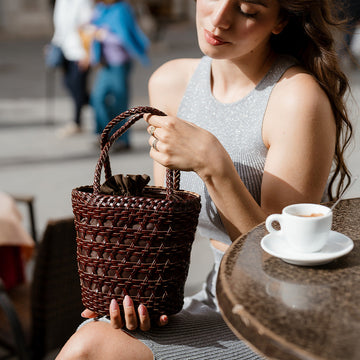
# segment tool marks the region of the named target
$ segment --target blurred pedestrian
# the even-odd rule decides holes
[[[96,134],[101,134],[108,122],[120,113],[128,109],[130,94],[130,77],[133,59],[137,59],[144,65],[149,63],[147,52],[149,41],[138,25],[132,8],[128,2],[120,0],[105,0],[97,3],[95,7],[94,14],[91,24],[94,26],[94,40],[92,46],[92,63],[101,65],[92,89],[90,100],[95,113],[95,130]],[[130,148],[129,130],[117,141],[114,148],[119,150]]]
[[[80,35],[80,28],[91,20],[93,8],[93,4],[92,0],[56,0],[54,10],[53,20],[54,22],[54,34],[51,42],[62,50],[63,57],[62,66],[64,77],[64,83],[72,98],[74,105],[74,113],[72,122],[58,130],[58,136],[63,137],[70,136],[82,132],[81,114],[83,106],[87,103],[87,81],[89,70],[89,60]]]

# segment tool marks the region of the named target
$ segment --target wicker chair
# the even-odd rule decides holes
[[[7,339],[14,339],[6,345],[9,350],[12,346],[12,352],[17,354],[18,359],[33,359],[40,360],[50,351],[62,347],[82,320],[80,314],[83,309],[81,301],[80,289],[76,258],[76,239],[73,218],[61,220],[49,221],[41,241],[38,246],[32,283],[21,290],[17,289],[6,294],[0,287],[0,305],[5,309],[4,313],[8,319],[6,323],[10,323]],[[20,327],[18,318],[22,321]],[[5,323],[1,320],[0,325]]]

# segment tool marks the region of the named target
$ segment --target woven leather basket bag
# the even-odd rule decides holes
[[[111,144],[146,113],[166,115],[159,110],[149,107],[137,107],[124,112],[112,120],[104,130],[101,137],[101,153],[96,166],[93,185],[82,186],[72,190],[72,201],[77,239],[77,257],[83,305],[100,315],[108,315],[110,301],[114,298],[121,305],[125,295],[130,295],[134,302],[135,308],[141,303],[146,306],[152,319],[164,313],[170,315],[180,311],[183,305],[184,287],[189,268],[191,247],[194,239],[200,208],[200,195],[179,189],[179,170],[166,170],[166,187],[145,186],[140,196],[107,195],[100,193],[100,180],[102,168],[104,167],[106,181],[112,176],[108,155]],[[110,131],[124,119],[128,119],[126,123],[110,137]]]

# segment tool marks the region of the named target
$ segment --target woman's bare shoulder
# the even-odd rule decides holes
[[[288,69],[275,87],[270,98],[272,109],[282,110],[284,114],[290,114],[295,118],[300,118],[302,122],[306,117],[309,121],[313,121],[316,116],[321,115],[331,115],[332,111],[329,98],[315,77],[300,67],[293,67]],[[328,116],[324,116],[325,120]]]
[[[200,60],[198,59],[192,59],[179,59],[168,61],[157,69],[151,76],[149,80],[149,90],[150,102],[152,106],[157,107],[169,114],[176,115],[177,109],[180,103],[188,83]]]
[[[189,79],[193,73],[200,60],[199,59],[183,58],[168,61],[159,67],[152,75],[150,79],[151,82],[159,82],[163,85],[171,86],[175,81],[176,84],[187,83]]]
[[[283,106],[287,103],[292,107],[297,104],[302,107],[305,103],[309,106],[314,105],[319,102],[324,102],[328,104],[329,100],[326,94],[317,81],[314,76],[307,72],[302,68],[298,66],[295,66],[288,69],[278,83],[274,90],[274,99],[282,99]]]
[[[325,128],[332,128],[334,124],[334,116],[329,98],[316,79],[310,74],[300,67],[293,67],[288,69],[275,87],[271,95],[270,99],[264,120],[263,129],[264,138],[266,139],[270,133],[274,133],[276,129],[280,128],[285,129],[289,127],[314,129],[315,127],[320,131]]]

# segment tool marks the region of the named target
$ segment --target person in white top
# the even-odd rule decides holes
[[[73,122],[60,129],[58,133],[61,137],[73,135],[82,131],[81,124],[81,113],[83,106],[87,100],[87,79],[89,71],[89,64],[87,52],[84,47],[84,43],[80,35],[80,28],[89,23],[92,16],[93,4],[93,0],[56,0],[54,10],[53,20],[54,22],[54,31],[52,43],[60,47],[63,53],[64,59],[63,65],[64,77],[64,82],[74,102],[74,115]]]

